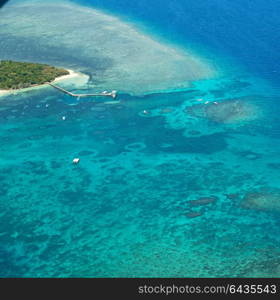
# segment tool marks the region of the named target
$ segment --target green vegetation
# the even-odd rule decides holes
[[[66,70],[57,68],[44,64],[33,63],[21,62],[10,61],[0,61],[0,89],[4,90],[25,88],[50,82],[60,76],[67,75],[70,73]]]

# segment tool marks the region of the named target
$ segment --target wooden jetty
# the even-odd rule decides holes
[[[85,94],[75,94],[60,87],[51,83],[49,83],[49,85],[58,90],[72,97],[80,98],[83,97],[112,97],[114,100],[117,96],[117,91],[113,90],[115,91],[109,92],[105,91],[101,93]]]

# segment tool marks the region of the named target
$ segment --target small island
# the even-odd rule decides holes
[[[8,60],[2,60],[0,63],[0,90],[17,90],[36,86],[41,85],[52,82],[57,78],[63,76],[69,75],[71,73],[69,71],[61,68],[58,68],[44,64],[24,62],[19,62]]]
[[[50,86],[69,96],[78,98],[85,97],[112,97],[114,100],[117,96],[117,91],[114,90],[110,92],[104,91],[100,93],[82,94],[76,94],[54,84],[61,81],[66,81],[72,85],[83,85],[88,82],[89,76],[85,74],[71,70],[67,70],[62,68],[57,68],[46,64],[23,62],[19,62],[8,60],[0,60],[0,96],[12,94]]]

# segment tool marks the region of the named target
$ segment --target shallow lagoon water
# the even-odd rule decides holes
[[[273,84],[258,77],[239,72],[227,76],[194,82],[191,87],[183,90],[138,96],[121,93],[116,104],[88,99],[76,102],[50,88],[7,97],[1,99],[0,121],[1,126],[0,191],[0,275],[6,277],[153,277],[276,277],[280,276],[279,261],[279,223],[280,181],[279,177],[280,123],[278,111],[279,91]],[[205,110],[200,107],[219,105],[223,103],[230,104],[219,111],[219,118],[214,118],[216,110]],[[80,165],[72,165],[73,157],[81,157]],[[271,197],[275,206],[267,205],[264,198]],[[233,109],[234,101],[241,101],[243,105]],[[80,86],[83,91],[88,86]]]

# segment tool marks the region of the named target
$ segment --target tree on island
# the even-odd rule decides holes
[[[39,85],[51,82],[56,78],[64,75],[68,75],[69,73],[67,70],[60,68],[53,67],[46,64],[31,63],[25,62],[19,62],[8,60],[2,60],[0,63],[0,89],[8,90],[13,89],[18,89],[27,88],[35,85]]]

